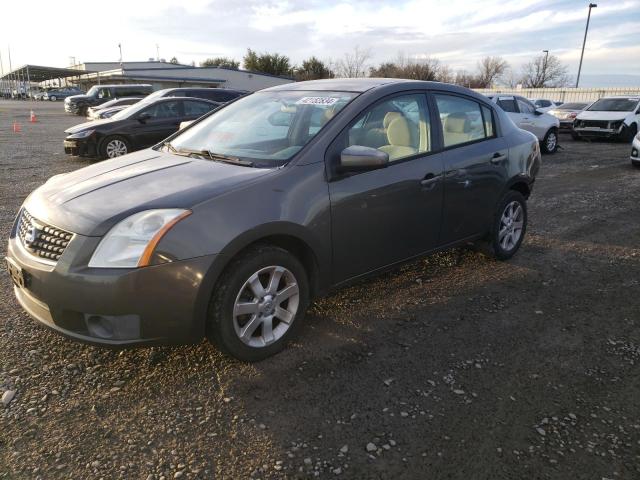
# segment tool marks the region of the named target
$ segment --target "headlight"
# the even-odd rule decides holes
[[[612,129],[618,129],[622,126],[623,122],[623,120],[618,120],[620,121],[613,121],[609,123],[609,128]]]
[[[191,214],[191,210],[177,209],[161,209],[156,210],[149,210],[137,213],[123,220],[113,227],[100,242],[89,262],[89,267],[104,268],[131,268],[148,265],[152,254],[157,244],[167,231],[180,220]]]
[[[86,130],[71,135],[67,138],[76,138],[74,139],[86,138],[93,134],[95,130]]]

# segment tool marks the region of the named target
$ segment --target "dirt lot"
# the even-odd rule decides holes
[[[16,305],[8,276],[0,273],[0,391],[15,390],[15,398],[0,411],[0,478],[79,479],[267,478],[564,479],[640,479],[640,205],[640,170],[630,167],[628,145],[575,142],[563,135],[563,151],[546,157],[530,205],[530,230],[520,253],[510,262],[498,263],[470,250],[454,250],[408,266],[398,272],[343,290],[314,304],[299,342],[277,357],[252,366],[226,359],[207,343],[189,347],[142,349],[118,352],[73,343],[37,325]],[[90,162],[62,154],[63,130],[81,119],[63,114],[62,103],[34,104],[39,123],[28,124],[29,103],[0,101],[0,256],[4,255],[11,222],[25,196],[49,176],[83,167]],[[21,133],[11,132],[14,119],[23,124]]]

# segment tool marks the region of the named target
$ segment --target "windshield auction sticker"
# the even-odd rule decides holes
[[[336,103],[340,99],[333,97],[304,97],[296,102],[296,104],[307,105],[315,105],[330,106]]]

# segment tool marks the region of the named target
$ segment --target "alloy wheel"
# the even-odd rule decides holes
[[[557,144],[557,136],[555,132],[550,132],[548,135],[546,145],[547,151],[552,152],[555,148]]]
[[[290,328],[297,313],[300,302],[300,296],[298,283],[292,272],[281,266],[270,266],[261,269],[250,276],[241,287],[234,304],[233,323],[236,334],[243,343],[251,347],[258,348],[265,347],[281,339]]]
[[[113,158],[127,154],[127,147],[125,143],[121,140],[117,139],[112,139],[114,140],[109,141],[106,147],[107,158]]]
[[[524,212],[521,204],[516,201],[511,201],[505,208],[501,217],[498,240],[501,248],[506,252],[509,252],[515,248],[522,237],[523,229]]]

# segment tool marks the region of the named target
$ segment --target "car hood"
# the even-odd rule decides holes
[[[64,100],[70,102],[76,102],[92,98],[87,95],[81,94],[78,95],[75,95],[69,96]]]
[[[632,112],[608,111],[582,111],[577,117],[577,119],[584,120],[604,120],[608,121],[615,120],[622,120]]]
[[[94,129],[100,125],[109,124],[117,122],[118,121],[111,118],[106,119],[96,120],[87,122],[76,125],[65,130],[65,133],[70,134],[75,134],[82,131],[90,129]]]
[[[40,221],[74,233],[90,236],[102,236],[118,221],[138,211],[157,208],[191,208],[197,204],[276,171],[276,169],[261,169],[187,157],[147,149],[80,169],[70,173],[54,176],[31,194],[25,202],[25,208]]]

